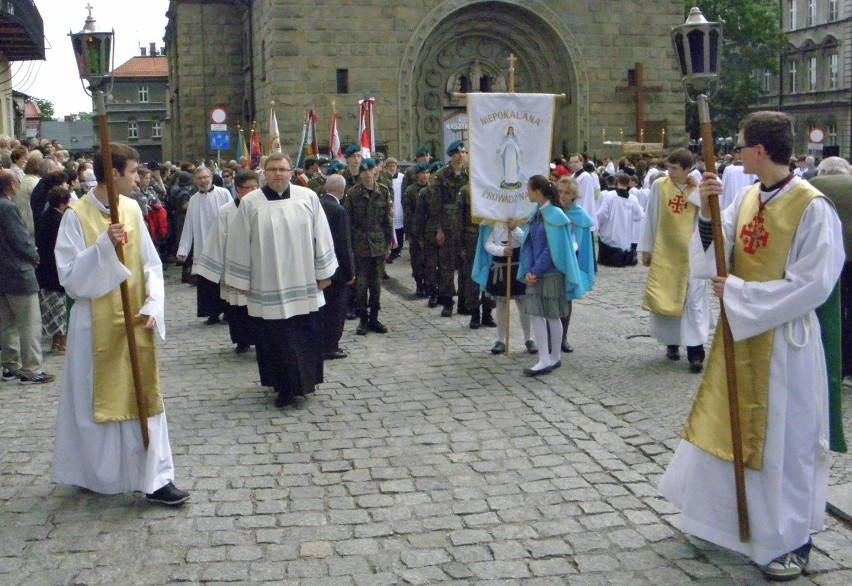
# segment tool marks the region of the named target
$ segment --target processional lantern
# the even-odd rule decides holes
[[[673,27],[671,33],[674,49],[679,61],[683,84],[690,101],[696,101],[698,95],[712,96],[718,87],[717,83],[720,62],[719,58],[722,40],[722,23],[707,21],[699,8],[693,6],[684,24]]]
[[[90,11],[81,31],[76,33],[69,33],[78,70],[79,78],[89,83],[89,90],[100,88],[111,73],[113,61],[114,30],[108,31],[97,31],[96,22],[91,13],[92,8],[89,4],[86,8]]]

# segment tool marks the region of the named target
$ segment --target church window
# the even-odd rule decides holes
[[[807,26],[812,26],[816,24],[816,0],[808,0]]]
[[[135,121],[128,121],[128,139],[138,139],[138,123]]]
[[[833,53],[828,56],[829,89],[837,89],[839,81],[839,57],[837,53]]]
[[[838,0],[828,0],[828,7],[827,22],[833,22],[838,20]]]
[[[762,88],[764,92],[770,92],[771,79],[772,75],[769,70],[764,70],[762,77]]]
[[[154,121],[152,125],[152,135],[151,133],[152,138],[159,138],[162,136],[161,132],[161,125],[160,121]]]
[[[788,91],[791,93],[796,93],[797,89],[797,65],[796,61],[790,61],[788,67]]]
[[[337,94],[349,94],[349,73],[348,69],[336,69],[336,74]]]
[[[139,102],[149,102],[149,90],[148,86],[138,86],[138,98]]]
[[[796,30],[797,10],[797,0],[788,0],[789,12],[789,26],[788,30]]]

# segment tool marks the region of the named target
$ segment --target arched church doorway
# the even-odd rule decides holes
[[[451,96],[455,92],[499,92],[508,90],[508,56],[515,54],[515,92],[566,93],[566,99],[557,100],[553,150],[559,152],[564,144],[570,149],[581,147],[586,135],[588,95],[584,71],[577,67],[578,51],[560,17],[535,0],[508,2],[472,2],[447,1],[426,17],[409,43],[401,65],[400,78],[400,146],[403,157],[425,143],[432,146],[437,159],[443,154],[444,146],[456,138],[466,138],[465,100]]]

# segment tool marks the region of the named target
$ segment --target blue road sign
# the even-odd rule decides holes
[[[230,135],[226,132],[210,132],[210,150],[230,150]]]

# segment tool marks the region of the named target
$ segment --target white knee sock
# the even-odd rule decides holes
[[[550,364],[554,364],[561,359],[561,357],[562,324],[558,317],[553,319],[547,319],[547,323],[549,331],[549,342],[551,350],[549,356]]]
[[[532,367],[533,370],[539,370],[551,366],[550,355],[548,351],[548,337],[547,320],[545,318],[537,316],[530,316],[529,319],[531,328],[534,334],[536,342],[538,346],[538,352],[539,362]]]

